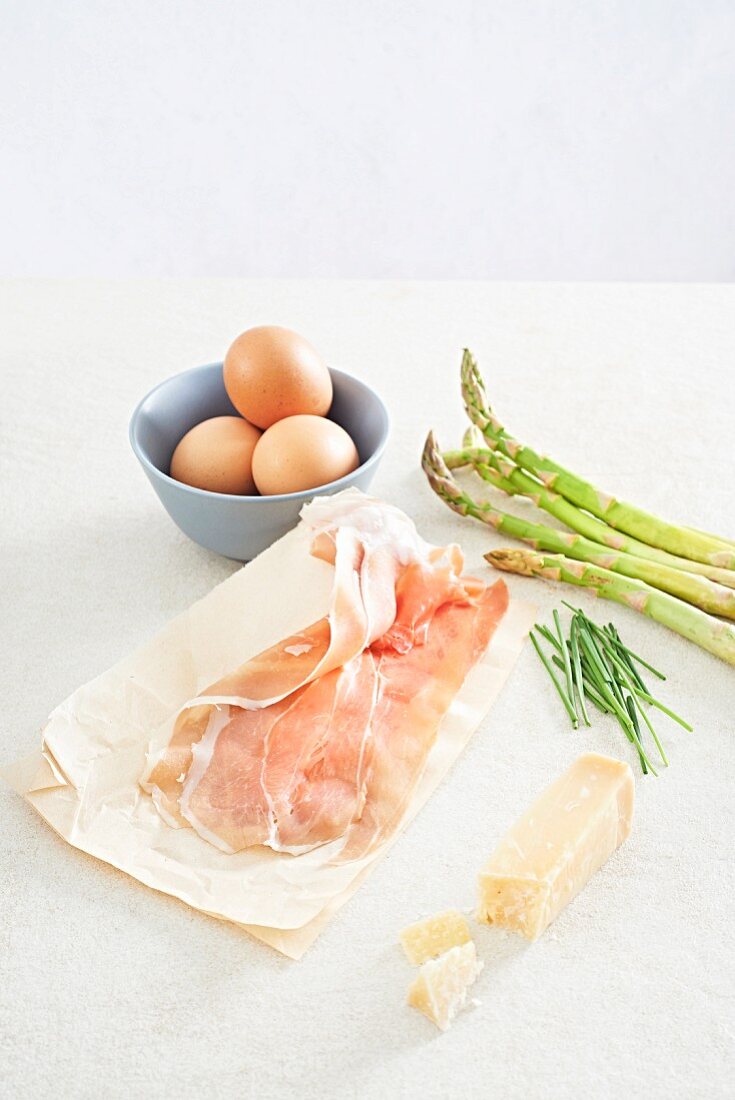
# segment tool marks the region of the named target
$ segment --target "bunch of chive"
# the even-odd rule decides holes
[[[691,726],[652,695],[644,681],[640,670],[644,669],[663,681],[665,675],[627,647],[612,622],[602,627],[587,617],[585,613],[563,601],[572,614],[569,638],[564,637],[558,610],[553,611],[554,631],[538,623],[530,633],[531,640],[565,707],[575,729],[583,722],[588,728],[591,724],[586,704],[588,700],[601,712],[612,714],[637,752],[643,773],[658,775],[644,747],[640,718],[649,730],[663,765],[669,766],[666,755],[643,704],[655,707],[691,733]],[[554,648],[550,660],[542,648],[538,638],[542,638]],[[563,672],[563,681],[555,674],[554,665]]]

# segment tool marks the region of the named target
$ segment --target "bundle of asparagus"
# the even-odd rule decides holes
[[[421,462],[433,491],[454,511],[474,518],[531,546],[534,550],[506,549],[489,552],[485,557],[495,568],[514,573],[562,581],[592,589],[599,595],[636,609],[735,666],[735,627],[724,619],[735,620],[735,542],[687,527],[673,525],[630,504],[618,500],[512,437],[489,406],[480,372],[469,350],[464,351],[461,368],[462,397],[472,424],[459,450],[441,452],[431,431],[427,438]],[[523,496],[571,529],[565,531],[504,512],[488,502],[476,500],[459,486],[451,470],[469,466],[485,481],[508,495]]]

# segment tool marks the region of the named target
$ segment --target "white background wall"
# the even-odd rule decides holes
[[[275,0],[75,0],[2,0],[0,85],[3,137],[0,201],[3,211],[0,274],[395,276],[566,279],[731,279],[735,274],[735,2],[731,0]]]

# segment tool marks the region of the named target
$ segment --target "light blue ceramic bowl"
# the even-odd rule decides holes
[[[196,489],[172,479],[168,472],[173,451],[184,434],[200,421],[220,415],[237,415],[224,387],[222,362],[191,369],[161,383],[143,398],[132,415],[129,434],[132,447],[166,511],[181,530],[200,545],[240,561],[250,560],[295,525],[303,504],[316,495],[331,494],[352,485],[367,490],[387,443],[389,427],[388,413],[381,399],[364,383],[340,371],[330,368],[335,396],[328,416],[348,431],[358,448],[361,464],[353,473],[314,490],[273,496],[237,496]]]

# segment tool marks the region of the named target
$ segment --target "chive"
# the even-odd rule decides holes
[[[658,700],[646,692],[638,692],[639,696],[647,702],[661,711],[682,727],[688,732],[693,732],[693,727],[676,713]]]
[[[536,651],[550,676],[555,687],[576,729],[577,721],[576,714],[561,684],[558,680],[549,661],[543,652],[532,630],[529,635]]]
[[[581,658],[583,673],[589,681],[593,684],[600,694],[605,695],[607,686],[604,678],[589,656],[580,630],[578,633],[578,639],[582,647]]]
[[[596,685],[598,678],[598,674],[591,664],[588,657],[584,651],[580,651],[580,657],[583,675],[585,679],[585,683],[591,682]],[[577,639],[579,643],[579,634]]]
[[[623,661],[627,666],[637,686],[642,690],[647,691],[646,685],[635,666],[635,664],[626,648],[621,641],[618,632],[611,622],[607,628],[610,636],[613,640],[615,648]]]
[[[595,668],[600,678],[607,684],[612,684],[612,675],[603,662],[598,649],[594,642],[593,634],[587,629],[587,625],[583,624],[580,629],[580,640],[582,647],[586,652],[591,665]]]
[[[557,639],[553,633],[546,627],[539,624],[535,624],[535,629],[549,642],[556,648],[558,652],[561,652],[561,648]]]
[[[646,723],[653,738],[663,763],[668,767],[668,760],[654,728],[639,701],[640,690],[634,682],[630,674],[629,665],[614,652],[613,647],[608,640],[607,647],[607,655],[617,671],[618,678],[630,694],[631,698],[626,698],[626,706],[630,714],[632,706],[635,713],[636,707]],[[632,715],[634,723],[640,739],[640,728],[637,721],[637,715]],[[650,770],[656,774],[649,761]]]
[[[692,732],[692,726],[650,693],[637,667],[645,668],[664,681],[666,676],[625,645],[613,623],[601,626],[587,617],[583,610],[561,601],[573,613],[568,638],[563,632],[558,610],[553,611],[554,629],[537,623],[530,636],[576,729],[582,719],[588,728],[591,724],[586,702],[590,700],[600,711],[614,715],[625,736],[637,752],[643,774],[658,774],[643,744],[641,718],[649,730],[664,766],[668,766],[668,759],[644,704],[656,707],[687,730]],[[541,649],[538,638],[546,640],[553,649],[549,659]],[[552,666],[564,672],[564,681],[558,678]]]
[[[621,642],[620,644],[630,658],[638,664],[652,672],[656,677],[663,681],[667,679],[666,675],[639,656],[638,654],[631,650]]]
[[[583,674],[584,682],[584,687],[587,697],[591,699],[600,710],[605,713],[610,713],[610,709],[605,702],[602,697],[597,691],[592,682]],[[560,657],[555,655],[551,657],[554,664],[563,671],[564,667],[563,663]]]
[[[609,659],[609,655],[606,649],[599,646],[593,636],[592,638],[593,644],[599,655],[601,661],[605,668],[609,672],[611,686],[621,707],[625,707],[625,703],[624,692],[622,688],[617,668]]]
[[[632,681],[616,667],[616,679],[627,715],[632,727],[633,742],[638,752],[643,773],[657,774],[643,746],[641,729],[638,719],[638,711],[640,704],[633,690]],[[646,718],[650,729],[657,741],[653,728]]]
[[[633,678],[637,686],[642,687],[642,682],[635,667],[628,657],[615,631],[613,624],[609,623],[602,629],[607,639],[606,644],[625,664]]]
[[[640,743],[640,730],[638,725],[637,716],[630,695],[626,699],[626,707],[629,713],[631,720],[636,728],[638,742]],[[639,749],[639,758],[643,774],[647,774],[648,772],[647,762],[644,755]]]
[[[600,690],[600,678],[598,672],[591,663],[586,653],[582,649],[580,656],[583,676],[587,685],[591,684],[599,693]]]
[[[573,617],[570,632],[570,647],[575,676],[575,681],[579,699],[581,712],[586,726],[591,726],[585,703],[585,694],[584,677],[582,672],[577,635],[577,621]]]
[[[657,773],[651,762],[643,749],[639,724],[635,706],[632,698],[629,694],[626,698],[626,706],[635,729],[636,737],[636,743],[643,774],[650,772],[657,777]]]
[[[574,729],[578,728],[578,717],[576,708],[575,695],[570,656],[568,647],[562,630],[558,611],[554,608],[553,616],[560,645],[563,659],[567,690],[567,694],[572,704],[574,711]]]
[[[650,671],[661,680],[665,680],[668,678],[662,672],[647,662],[636,653],[620,642],[621,646],[633,660]],[[565,600],[561,600],[563,604],[574,613],[580,615],[587,625],[591,627],[596,631],[601,631],[600,627],[586,616],[582,609],[575,608]]]
[[[619,673],[627,679],[626,685],[631,691],[632,689],[630,685],[632,681],[630,675],[630,671],[619,656],[610,648],[607,655],[609,660]]]
[[[638,694],[631,688],[631,695],[635,706],[645,722],[650,732],[658,750],[661,759],[664,766],[668,767],[669,762],[655,729],[641,703]]]
[[[614,693],[606,672],[599,662],[599,658],[596,654],[590,659],[596,663],[597,669],[597,683],[598,689],[605,699],[611,709],[620,719],[627,736],[631,739],[632,729],[627,712]],[[594,651],[590,649],[589,636],[584,627],[580,631],[580,641],[583,648],[591,655]]]
[[[587,696],[598,708],[602,713],[611,713],[611,711],[604,699],[592,685],[586,683],[585,690]],[[591,725],[589,721],[587,725]]]
[[[633,683],[624,666],[609,649],[607,653],[608,657],[612,658],[615,678],[619,686],[622,697],[635,734],[635,743],[638,750],[643,773],[657,774],[643,747],[640,725],[638,721],[637,707],[643,713],[635,691]],[[653,728],[645,715],[644,716],[656,742],[657,740]]]

